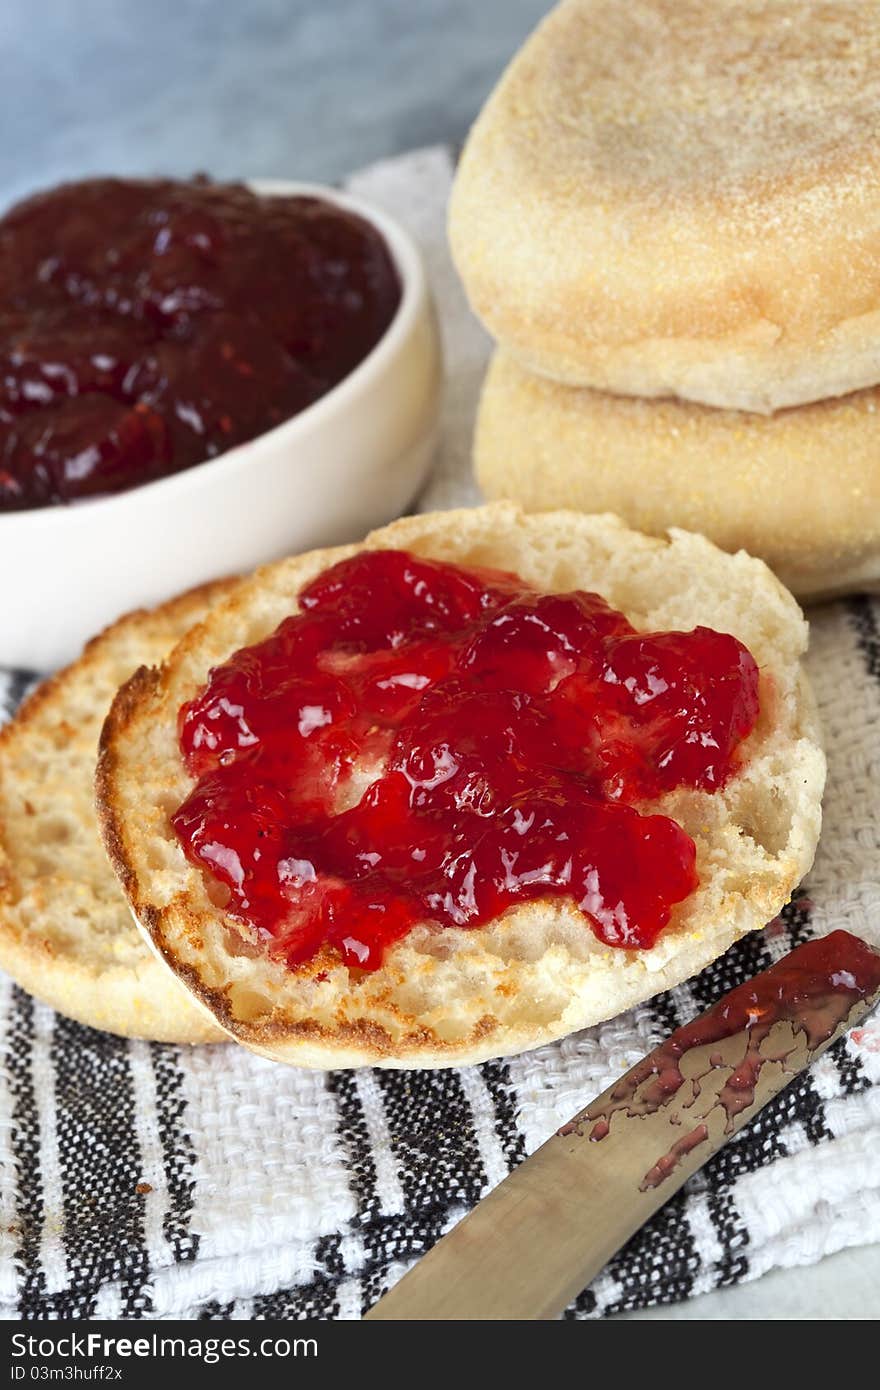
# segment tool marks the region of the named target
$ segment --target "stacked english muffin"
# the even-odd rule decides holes
[[[701,531],[726,550],[744,548],[765,559],[800,597],[814,597],[872,584],[880,578],[880,5],[868,0],[831,4],[807,0],[563,0],[517,55],[482,112],[464,150],[451,206],[450,233],[454,256],[474,308],[500,343],[483,392],[476,438],[476,466],[484,491],[538,511],[563,506],[618,513],[629,523],[657,533],[674,524]]]

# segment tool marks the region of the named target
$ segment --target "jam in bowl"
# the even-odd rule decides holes
[[[264,196],[243,185],[196,181],[95,179],[61,186],[23,201],[0,220],[0,511],[50,505],[123,490],[205,461],[270,429],[314,403],[353,371],[385,333],[401,301],[400,278],[379,229],[354,212],[312,195]]]
[[[46,671],[72,658],[90,636],[130,608],[157,603],[186,588],[299,550],[356,539],[404,511],[425,479],[436,445],[442,385],[439,334],[420,251],[395,218],[355,197],[318,185],[268,182],[247,185],[113,183],[142,206],[145,188],[180,191],[180,206],[163,193],[164,211],[136,237],[108,215],[105,240],[96,250],[94,213],[64,217],[49,253],[50,231],[36,229],[47,193],[21,204],[0,223],[0,242],[7,256],[9,223],[35,218],[32,238],[18,243],[18,274],[0,273],[0,440],[0,582],[13,597],[0,620],[0,663]],[[286,262],[253,249],[235,211],[252,204],[290,251]],[[203,195],[211,203],[219,231],[182,204]],[[100,180],[76,186],[104,197],[111,181]],[[304,251],[304,221],[319,244]],[[90,327],[83,341],[68,320]],[[174,232],[164,215],[175,207]]]

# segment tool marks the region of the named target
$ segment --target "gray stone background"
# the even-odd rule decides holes
[[[2,202],[60,179],[94,172],[188,174],[201,170],[221,177],[268,176],[331,180],[368,161],[418,145],[462,138],[499,72],[551,0],[0,0],[0,198]]]

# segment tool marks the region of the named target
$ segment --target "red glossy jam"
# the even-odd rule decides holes
[[[678,785],[715,790],[735,771],[737,747],[758,718],[758,674],[754,659],[736,639],[701,627],[689,633],[641,634],[595,593],[539,594],[512,575],[453,567],[392,550],[360,553],[318,576],[301,595],[301,612],[285,620],[272,636],[212,671],[206,689],[180,712],[180,750],[197,784],[172,821],[188,857],[225,886],[228,913],[253,929],[292,965],[333,947],[347,964],[374,970],[386,946],[419,922],[475,928],[517,903],[552,896],[575,900],[598,938],[614,946],[649,947],[697,882],[694,843],[671,818],[651,813],[646,804]]]
[[[384,334],[400,301],[400,282],[385,243],[370,224],[330,203],[303,197],[259,197],[241,185],[98,179],[60,187],[18,204],[0,222],[0,511],[36,507],[122,490],[193,465],[257,436],[305,408],[350,373]]]

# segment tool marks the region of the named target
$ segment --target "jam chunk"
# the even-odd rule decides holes
[[[757,666],[737,639],[702,627],[691,632],[637,633],[623,615],[592,593],[540,594],[512,574],[460,567],[390,550],[362,552],[317,576],[301,595],[300,609],[263,642],[235,653],[180,712],[180,747],[196,785],[172,821],[185,854],[228,893],[227,910],[292,967],[329,947],[351,967],[377,969],[388,945],[418,924],[476,929],[518,903],[559,897],[575,904],[598,939],[610,946],[641,950],[654,944],[674,910],[698,886],[695,845],[679,825],[649,805],[676,786],[715,791],[736,772],[739,746],[754,727],[759,711]]]

